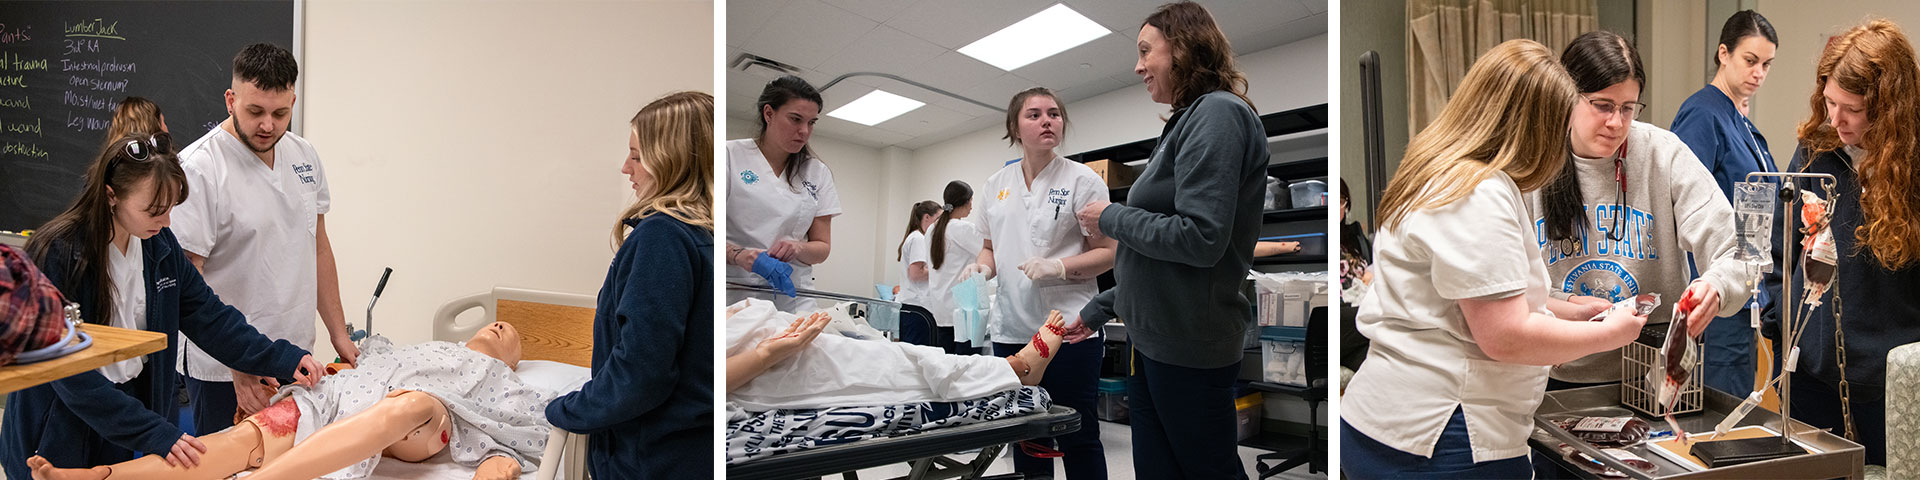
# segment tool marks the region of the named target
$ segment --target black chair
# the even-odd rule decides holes
[[[1255,468],[1261,480],[1306,464],[1311,474],[1325,472],[1327,454],[1327,440],[1320,435],[1318,408],[1326,401],[1328,389],[1325,373],[1328,355],[1324,346],[1327,308],[1321,307],[1311,310],[1307,328],[1307,339],[1304,343],[1307,360],[1306,368],[1309,386],[1305,388],[1262,383],[1259,390],[1296,397],[1307,403],[1310,409],[1308,442],[1307,446],[1257,455]],[[1268,461],[1279,461],[1269,466]]]

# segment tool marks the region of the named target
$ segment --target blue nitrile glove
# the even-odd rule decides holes
[[[773,258],[764,252],[760,252],[756,257],[753,263],[751,271],[756,274],[766,279],[771,287],[790,297],[795,297],[797,293],[791,279],[792,271],[791,265]]]

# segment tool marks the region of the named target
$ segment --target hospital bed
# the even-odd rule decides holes
[[[900,463],[909,463],[912,471],[901,479],[930,480],[951,478],[978,479],[1009,444],[1032,439],[1056,436],[1077,431],[1081,425],[1081,415],[1072,408],[1054,405],[1047,412],[884,438],[869,439],[779,455],[727,466],[726,478],[780,480],[840,474],[849,480],[858,478],[854,470]],[[854,302],[864,312],[901,312],[900,303],[870,298],[801,289],[798,296],[837,302]],[[728,290],[779,294],[767,287],[729,283]],[[976,451],[970,460],[955,460],[947,455]]]
[[[592,327],[596,300],[594,296],[497,286],[490,291],[453,299],[440,306],[433,318],[434,340],[464,342],[479,329],[495,321],[510,323],[521,333],[523,356],[518,372],[523,381],[556,391],[575,391],[588,377],[592,351]],[[585,479],[586,436],[553,428],[539,470],[521,475],[523,480]],[[425,462],[411,465],[405,462],[381,462],[375,478],[435,479],[439,478],[471,480],[473,470],[453,463],[445,452]],[[471,321],[461,322],[457,316],[478,308],[481,316]]]
[[[522,337],[522,360],[516,371],[523,382],[560,393],[576,390],[589,378],[595,298],[591,296],[497,286],[490,291],[456,298],[441,305],[433,317],[433,338],[440,341],[463,342],[484,326],[499,320],[514,325]],[[522,473],[521,480],[587,479],[584,460],[586,445],[585,436],[553,428],[538,471]],[[453,462],[448,452],[444,451],[422,462],[414,463],[388,460],[380,462],[369,478],[381,480],[472,480],[474,469]],[[481,316],[471,321],[459,322],[458,315],[477,308],[482,310]],[[233,478],[244,479],[248,474],[242,473]]]

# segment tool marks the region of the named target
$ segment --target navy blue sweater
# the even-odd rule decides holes
[[[1861,189],[1849,164],[1857,161],[1836,150],[1816,155],[1806,172],[1834,175],[1840,195],[1838,203],[1815,182],[1801,182],[1802,187],[1820,194],[1830,202],[1831,224],[1839,263],[1837,277],[1830,292],[1837,292],[1847,352],[1845,373],[1855,401],[1879,402],[1884,396],[1886,354],[1893,348],[1920,340],[1920,325],[1912,320],[1920,317],[1920,275],[1920,265],[1911,265],[1898,270],[1886,270],[1872,252],[1856,241],[1855,230],[1865,221],[1860,207]],[[1800,372],[1809,374],[1837,388],[1841,375],[1836,356],[1833,313],[1837,304],[1831,294],[1809,316],[1806,330],[1800,341]],[[1763,321],[1770,338],[1779,338],[1779,301],[1763,306]],[[1791,283],[1797,303],[1804,302],[1803,271],[1797,263]],[[1778,300],[1782,282],[1778,268],[1764,277],[1766,289]],[[1788,171],[1800,172],[1806,163],[1803,150],[1797,148]],[[1796,263],[1799,249],[1798,212],[1794,212],[1796,229],[1792,236]],[[1785,252],[1776,239],[1774,253],[1776,264]],[[1776,355],[1784,358],[1788,346]]]
[[[31,478],[24,461],[31,455],[42,455],[57,467],[87,467],[135,459],[135,452],[165,454],[184,432],[170,421],[176,408],[175,392],[181,378],[174,368],[177,350],[171,347],[148,355],[146,366],[138,377],[118,386],[94,370],[9,394],[0,430],[0,461],[7,478]],[[283,340],[271,340],[247,323],[239,311],[221,302],[184,255],[170,229],[142,241],[147,304],[147,331],[165,333],[168,346],[176,345],[181,333],[192,339],[216,359],[235,369],[262,376],[289,377],[307,352]],[[102,311],[93,302],[97,282],[90,278],[72,278],[70,268],[79,258],[78,246],[72,242],[55,243],[44,257],[33,260],[70,301],[77,301],[90,323],[101,323],[89,313]]]
[[[627,220],[634,228],[618,250],[596,302],[591,378],[579,391],[556,399],[545,410],[552,426],[588,436],[588,468],[595,478],[647,479],[712,477],[713,437],[714,310],[712,232],[657,213],[642,220]]]

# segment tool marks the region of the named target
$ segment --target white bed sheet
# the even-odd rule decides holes
[[[443,451],[424,462],[414,463],[395,461],[381,461],[369,480],[472,480],[474,469],[454,463],[449,454]],[[589,368],[558,362],[530,360],[521,362],[516,371],[524,381],[537,387],[561,393],[577,391],[591,377]],[[521,480],[534,480],[536,471],[522,473]],[[565,479],[563,471],[556,479]],[[244,473],[233,478],[246,478]],[[564,457],[558,461],[568,461]]]

